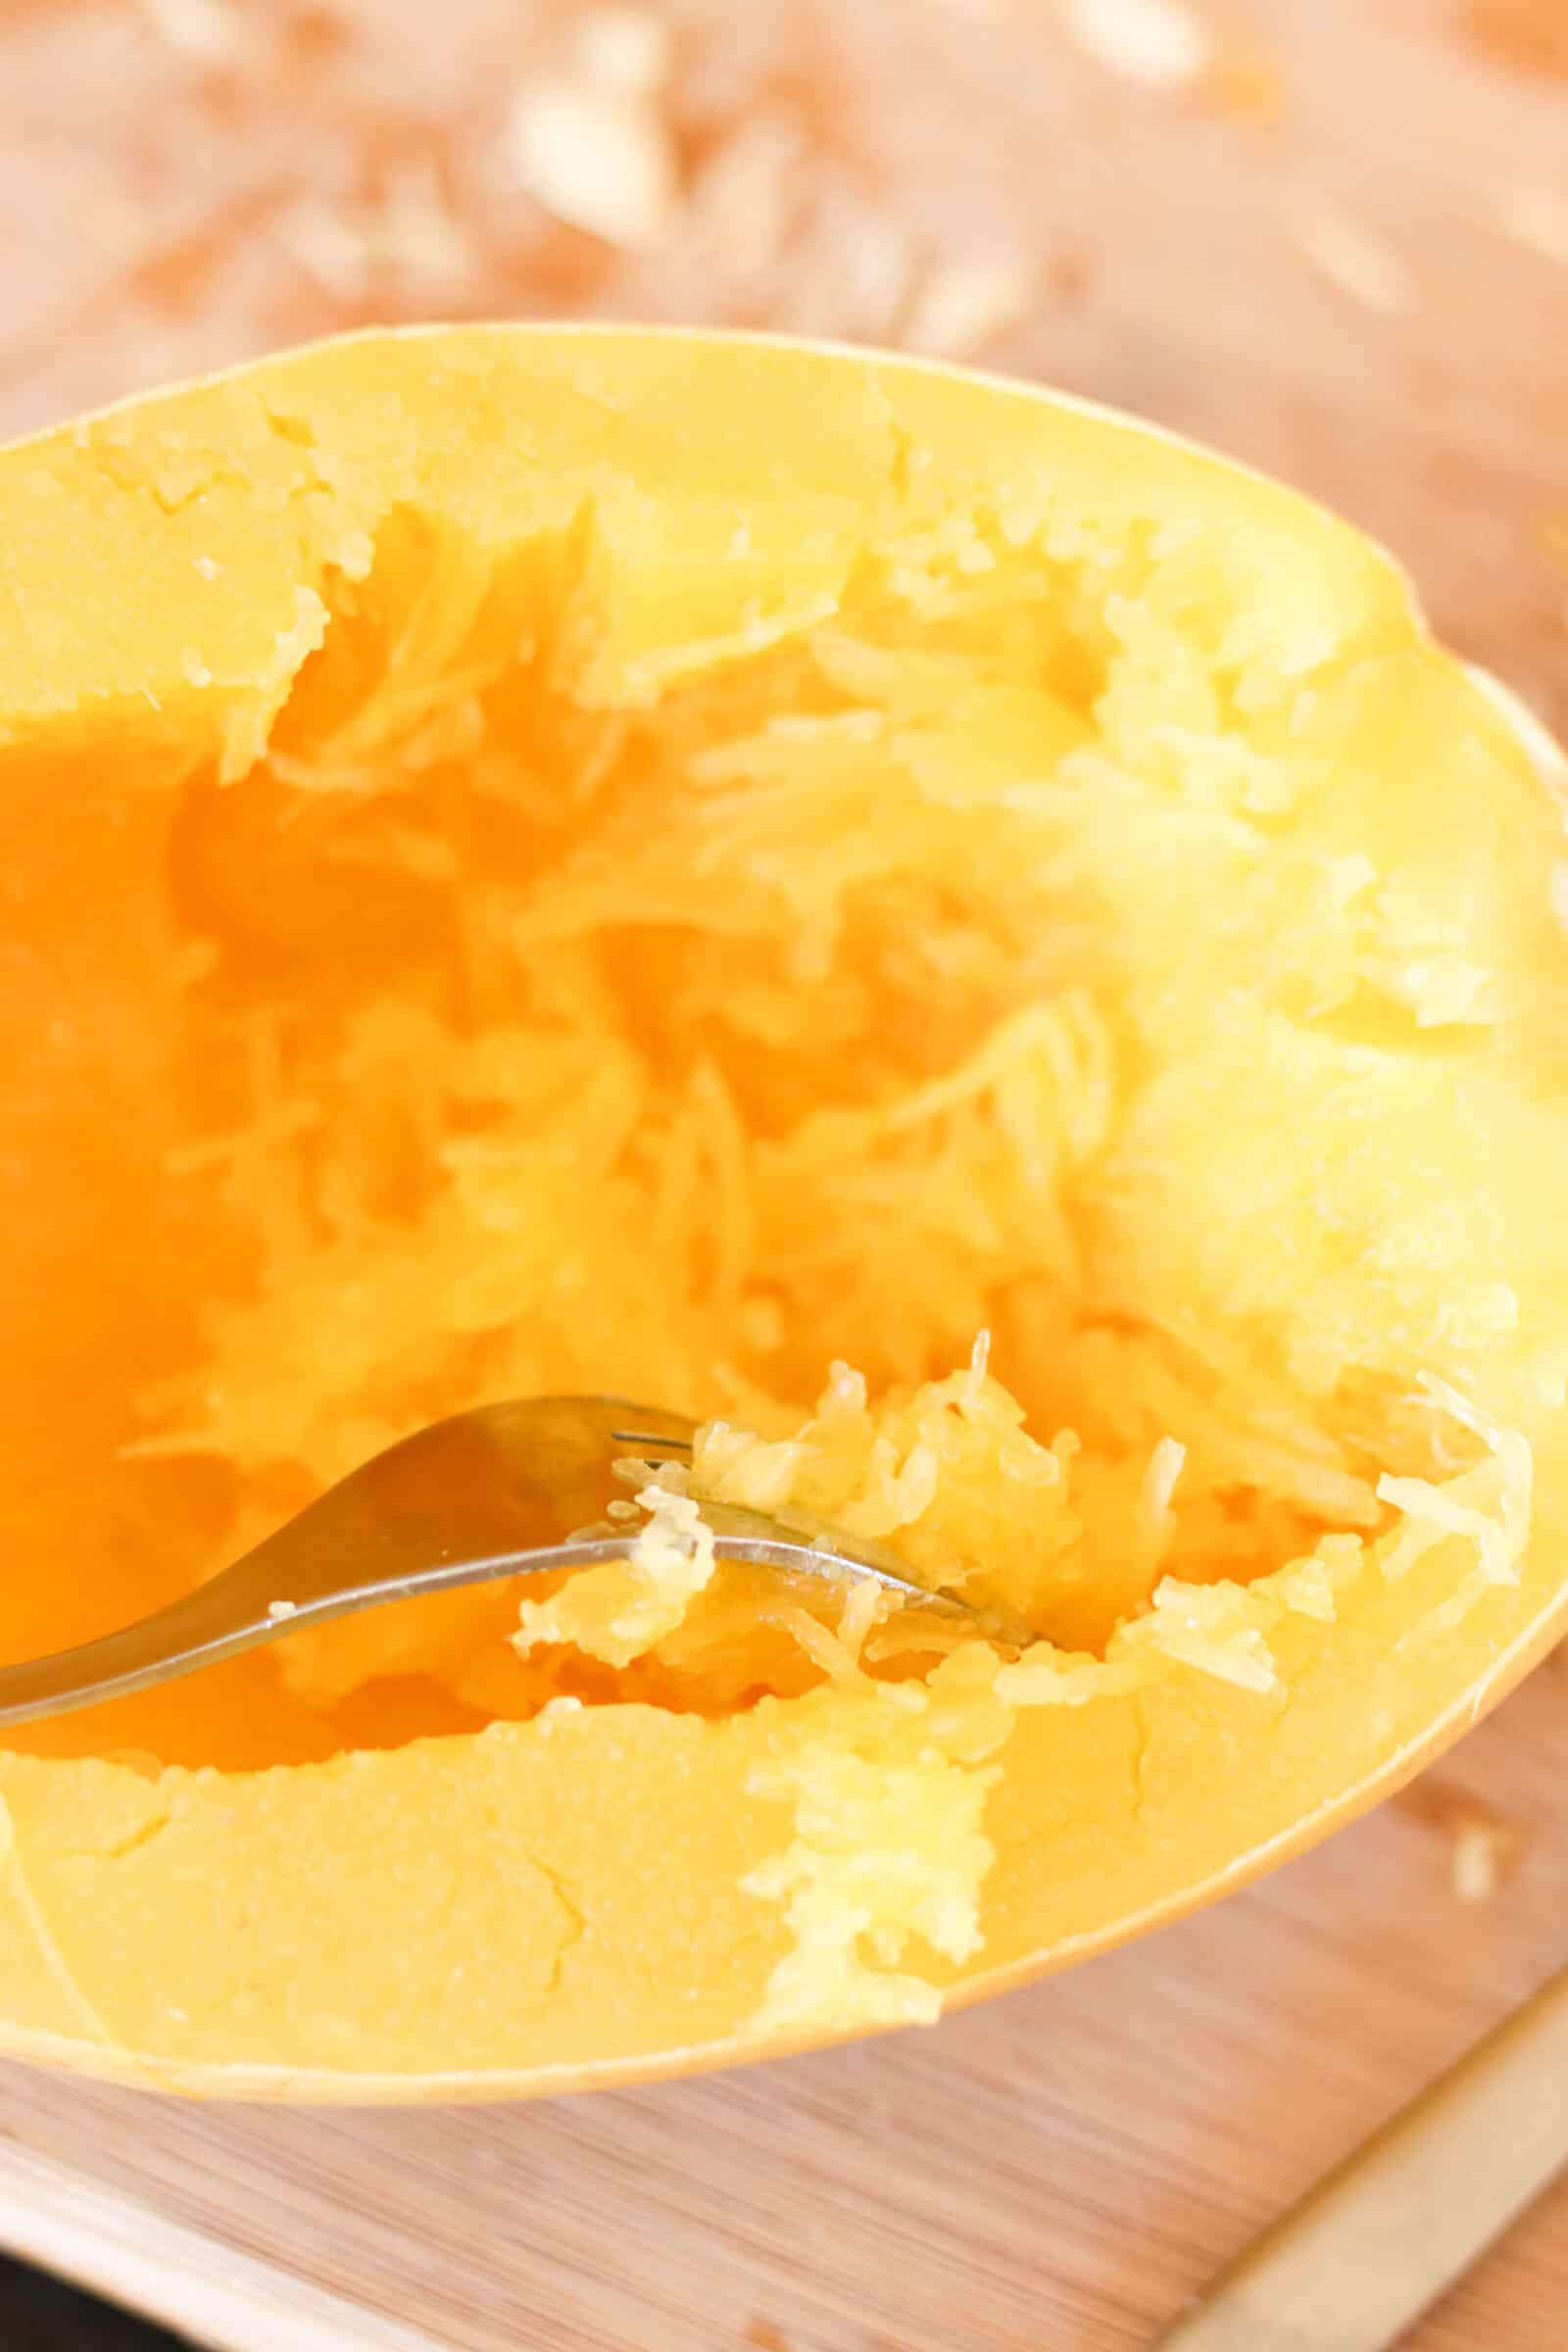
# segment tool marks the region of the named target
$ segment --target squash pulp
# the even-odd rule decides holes
[[[956,370],[762,340],[637,330],[487,327],[362,335],[133,404],[0,454],[0,796],[7,1536],[0,1654],[22,1657],[110,1629],[205,1577],[366,1455],[433,1416],[500,1396],[613,1390],[704,1419],[690,1480],[624,1495],[628,1560],[543,1592],[502,1587],[353,1619],[148,1695],[18,1732],[0,1754],[0,2046],[137,2082],[296,2098],[517,2095],[755,2055],[906,2021],[1108,1945],[1218,1892],[1349,1817],[1476,1718],[1560,1628],[1568,1511],[1568,946],[1551,750],[1428,638],[1388,560],[1304,500],[1126,419]],[[917,1578],[1029,1621],[1021,1655],[858,1590],[803,1599],[711,1560],[703,1495],[828,1515],[899,1550]]]

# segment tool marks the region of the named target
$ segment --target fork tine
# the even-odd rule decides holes
[[[655,1467],[691,1459],[695,1423],[617,1396],[501,1399],[432,1425],[371,1458],[222,1572],[151,1617],[75,1648],[0,1668],[0,1725],[97,1703],[197,1669],[293,1631],[416,1594],[621,1559],[636,1537],[602,1491],[612,1484],[617,1447]],[[789,1525],[757,1512],[704,1502],[719,1556],[819,1577],[869,1576],[909,1602],[985,1623],[958,1596],[926,1592],[903,1572],[904,1563],[831,1528]],[[609,1521],[583,1522],[608,1501]]]

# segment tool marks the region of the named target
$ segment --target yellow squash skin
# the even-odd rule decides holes
[[[1568,992],[1568,949],[1549,911],[1556,817],[1544,748],[1427,637],[1399,573],[1357,534],[1290,493],[1131,421],[1037,391],[954,370],[779,342],[666,332],[502,326],[357,336],[125,407],[0,456],[0,855],[17,874],[0,951],[19,979],[0,1008],[0,1140],[14,1160],[0,1252],[74,1302],[58,1328],[27,1334],[0,1392],[22,1507],[63,1444],[50,1421],[74,1363],[144,1330],[149,1374],[179,1354],[188,1240],[160,1213],[152,1107],[171,1003],[135,977],[167,952],[156,812],[194,767],[243,777],[326,627],[329,576],[359,577],[391,517],[431,518],[501,560],[592,510],[599,559],[583,697],[637,706],[707,649],[775,643],[830,614],[863,550],[952,514],[1022,513],[1054,480],[1099,513],[1179,523],[1223,552],[1237,598],[1286,668],[1368,666],[1397,680],[1381,758],[1431,767],[1434,826],[1471,822],[1438,787],[1469,744],[1529,815],[1528,881],[1509,884],[1520,983]],[[110,1760],[62,1738],[48,1753],[0,1752],[0,2051],[187,2093],[324,2101],[512,2097],[631,2082],[828,2040],[844,2027],[757,2022],[788,1936],[778,1908],[743,1884],[791,1840],[792,1806],[757,1770],[784,1735],[768,1707],[720,1720],[623,1703],[328,1755],[246,1771]],[[1536,1451],[1531,1541],[1518,1570],[1446,1632],[1406,1642],[1450,1588],[1431,1557],[1395,1582],[1364,1576],[1331,1621],[1292,1615],[1272,1638],[1280,1682],[1264,1693],[1195,1672],[1017,1715],[984,1809],[993,1847],[972,1958],[917,1962],[953,2006],[1103,1950],[1220,1894],[1353,1818],[1477,1720],[1560,1635],[1568,1610],[1568,1448],[1547,1367],[1523,1404],[1507,1341],[1495,1373]],[[1504,1240],[1544,1152],[1568,1167],[1568,1072],[1546,1017],[1525,1011],[1503,1054],[1478,1030],[1458,1042],[1517,1107],[1517,1127],[1463,1170]],[[1531,1350],[1568,1298],[1568,1245],[1531,1227]],[[8,1542],[7,1655],[62,1634]],[[85,1445],[125,1434],[103,1398],[89,1407]],[[69,1201],[28,1170],[73,1166]]]

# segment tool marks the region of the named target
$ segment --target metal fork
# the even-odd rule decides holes
[[[0,1725],[87,1706],[179,1677],[291,1633],[364,1608],[509,1577],[546,1573],[623,1558],[636,1531],[606,1518],[609,1503],[629,1494],[614,1465],[628,1459],[653,1465],[689,1456],[696,1424],[676,1414],[612,1397],[543,1397],[486,1405],[434,1424],[370,1459],[224,1571],[165,1608],[119,1632],[32,1661],[0,1667]],[[718,1556],[809,1576],[872,1578],[900,1600],[988,1624],[963,1602],[915,1585],[880,1547],[827,1528],[704,1501]]]

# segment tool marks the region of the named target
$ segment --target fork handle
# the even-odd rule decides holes
[[[1150,2352],[1387,2352],[1568,2162],[1568,1970],[1564,1968],[1257,2239],[1155,2342]]]
[[[171,1658],[179,1658],[183,1672],[215,1664],[275,1635],[282,1628],[266,1610],[258,1620],[254,1602],[229,1586],[221,1575],[135,1624],[73,1647],[31,1660],[0,1667],[0,1727],[43,1714],[73,1709],[127,1695],[169,1676]]]
[[[623,1560],[628,1547],[625,1534],[569,1540],[533,1548],[408,1563],[391,1552],[380,1570],[350,1589],[329,1583],[319,1590],[299,1579],[300,1560],[295,1536],[309,1514],[303,1514],[221,1574],[144,1620],[89,1642],[34,1660],[0,1667],[0,1728],[37,1716],[94,1705],[209,1666],[283,1636],[369,1607],[501,1580]],[[909,1602],[979,1625],[977,1615],[949,1594],[928,1592],[878,1562],[870,1544],[825,1554],[803,1536],[786,1536],[760,1515],[731,1506],[704,1505],[718,1556],[799,1574],[840,1572],[851,1566]],[[279,1614],[275,1598],[290,1590],[300,1596]]]

